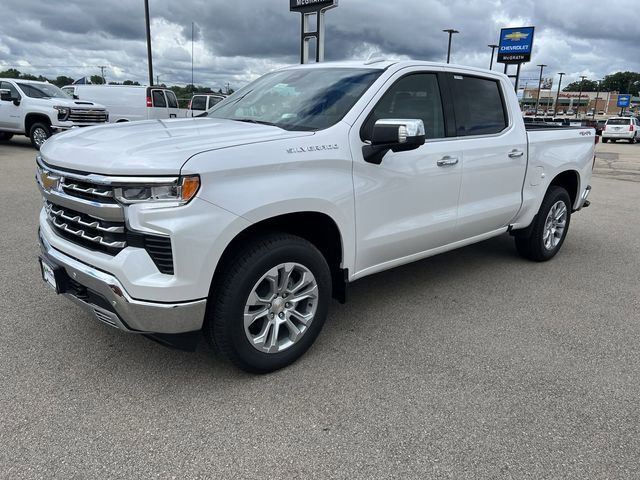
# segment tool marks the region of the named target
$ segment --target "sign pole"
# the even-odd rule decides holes
[[[338,6],[338,0],[290,0],[290,11],[301,14],[301,35],[300,60],[301,64],[309,63],[309,47],[312,40],[316,41],[315,63],[324,62],[325,48],[324,38],[325,28],[324,15],[327,10],[334,8]],[[314,15],[316,20],[315,30],[311,30],[311,20]]]

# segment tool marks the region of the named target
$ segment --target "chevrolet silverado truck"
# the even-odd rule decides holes
[[[97,125],[107,122],[109,118],[108,112],[103,105],[92,102],[75,100],[55,85],[45,82],[16,79],[0,78],[0,141],[10,140],[15,134],[28,136],[33,146],[37,149],[53,134],[74,128]]]
[[[248,372],[263,373],[286,367],[312,346],[325,321],[332,298],[344,302],[348,284],[362,277],[507,233],[513,234],[518,253],[539,263],[553,258],[565,242],[572,214],[588,206],[596,137],[593,129],[532,124],[525,127],[511,81],[500,72],[418,61],[298,65],[269,73],[222,101],[200,118],[156,120],[81,129],[47,141],[37,159],[37,182],[45,201],[39,219],[40,262],[43,279],[60,294],[66,295],[97,319],[124,332],[141,334],[185,348],[203,335],[221,355]]]

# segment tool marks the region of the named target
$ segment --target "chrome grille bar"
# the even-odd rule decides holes
[[[62,208],[56,209],[55,205],[47,203],[45,207],[48,213],[54,216],[77,224],[84,227],[90,228],[107,233],[124,233],[125,231],[124,225],[122,226],[115,226],[105,227],[97,220],[93,222],[87,222],[83,220],[80,215],[71,216],[66,214]]]
[[[94,187],[90,187],[84,188],[76,184],[72,183],[69,184],[65,183],[60,184],[64,190],[69,190],[90,195],[92,195],[104,198],[114,198],[113,190],[109,189],[102,189]]]
[[[48,216],[53,225],[67,233],[84,239],[85,240],[111,248],[126,248],[126,241],[115,241],[111,242],[105,241],[103,236],[98,235],[94,236],[88,235],[84,230],[80,229],[76,230],[72,228],[66,223],[62,221],[58,221],[58,217],[49,213]]]

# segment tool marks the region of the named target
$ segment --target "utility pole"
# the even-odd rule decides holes
[[[540,71],[538,89],[535,111],[536,110],[535,116],[537,114],[540,101],[541,91],[543,73],[543,69],[547,66],[546,64],[539,64],[538,67],[540,67]]]
[[[194,22],[192,22],[192,26],[191,47],[191,78],[192,94],[193,94],[195,90],[194,79]]]
[[[452,38],[453,34],[455,34],[460,33],[460,32],[454,29],[446,29],[442,31],[449,34],[448,35],[448,42],[447,59],[447,63],[450,63],[451,50],[452,42]]]
[[[492,49],[491,54],[491,58],[490,65],[489,69],[492,70],[493,65],[494,61],[494,57],[495,51],[498,47],[499,49],[499,45],[491,44],[487,46]]]
[[[149,82],[150,86],[153,86],[154,74],[153,76],[152,55],[151,42],[150,23],[149,4],[149,0],[144,0],[145,16],[146,28],[146,32],[147,52],[148,60]]]
[[[557,114],[557,109],[559,100],[559,96],[561,89],[562,80],[563,76],[567,73],[563,72],[559,72],[560,77],[558,85],[557,93],[554,108],[554,118]]]
[[[160,85],[160,76],[158,75],[156,75],[156,85]]]
[[[101,75],[103,82],[103,84],[106,84],[106,80],[104,74],[104,72],[107,67],[108,66],[99,66],[98,69],[99,67],[101,71]]]
[[[588,77],[584,76],[581,76],[580,90],[578,100],[578,105],[575,114],[575,118],[577,119],[579,115],[579,112],[581,104],[581,97],[583,90],[584,80]]]

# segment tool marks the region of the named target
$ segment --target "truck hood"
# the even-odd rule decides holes
[[[188,119],[154,120],[73,129],[54,136],[45,142],[40,151],[45,163],[65,169],[108,175],[177,175],[185,163],[194,155],[207,151],[223,149],[246,144],[311,136],[314,132],[290,132],[277,127],[204,117]]]
[[[72,108],[77,108],[94,109],[92,108],[107,109],[104,105],[94,102],[83,100],[74,100],[69,98],[65,99],[65,98],[56,97],[54,98],[42,98],[37,100],[43,103],[48,104],[52,106],[62,106]]]

